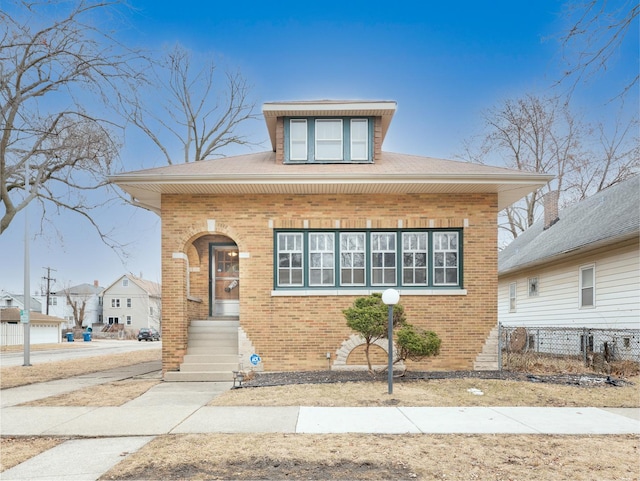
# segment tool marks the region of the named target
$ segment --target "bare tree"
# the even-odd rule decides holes
[[[248,137],[239,133],[238,126],[248,120],[256,119],[255,103],[249,100],[250,86],[239,72],[223,74],[224,83],[219,82],[216,63],[210,59],[194,70],[191,52],[177,44],[166,56],[154,63],[155,87],[151,89],[150,101],[145,103],[139,94],[131,98],[126,113],[127,118],[145,134],[160,150],[168,164],[205,160],[221,155],[224,148],[231,145],[251,145]],[[178,143],[180,154],[176,154],[172,146],[172,142]]]
[[[638,29],[638,18],[640,11],[640,6],[636,0],[609,1],[605,0],[588,0],[581,2],[567,2],[566,15],[569,26],[560,39],[563,49],[567,67],[561,81],[569,82],[572,90],[577,84],[598,72],[604,71],[615,59],[616,54],[629,39],[628,35],[630,31]],[[614,94],[624,97],[627,92],[638,85],[640,77],[636,68],[635,75],[626,80],[621,92]]]
[[[468,160],[484,163],[489,158],[510,168],[528,172],[555,174],[553,189],[561,191],[565,188],[566,178],[575,163],[584,159],[580,141],[584,127],[570,112],[567,105],[557,99],[541,98],[532,95],[528,95],[518,99],[505,101],[484,113],[486,131],[480,139],[479,147],[475,147],[473,142],[466,142],[466,156]],[[503,213],[503,219],[500,224],[500,228],[506,230],[514,238],[533,224],[543,195],[551,186],[532,193],[519,202],[507,208]]]
[[[119,94],[141,78],[133,66],[138,56],[125,48],[93,23],[98,19],[117,12],[118,0],[78,0],[74,3],[59,1],[35,3],[24,0],[14,0],[9,8],[0,11],[0,22],[3,26],[0,41],[0,111],[3,127],[0,137],[0,201],[5,211],[0,213],[0,234],[7,229],[18,212],[36,199],[43,205],[43,217],[48,206],[56,210],[66,209],[78,213],[92,224],[103,239],[109,244],[109,237],[92,218],[92,210],[104,202],[104,196],[98,201],[88,199],[91,192],[106,186],[106,176],[111,172],[119,151],[119,145],[114,134],[116,126],[106,119],[106,114],[119,98]],[[30,177],[26,179],[26,166],[30,165]]]
[[[87,303],[87,295],[80,298],[76,295],[73,298],[69,289],[65,289],[65,295],[67,300],[67,304],[72,308],[74,323],[76,329],[82,329],[82,326],[85,315],[85,311]]]
[[[572,185],[565,200],[566,204],[582,200],[593,194],[625,180],[637,174],[640,170],[640,141],[638,137],[638,118],[627,121],[617,117],[609,131],[604,124],[600,123],[596,126],[592,135],[596,140],[595,144],[590,150],[590,154],[580,161],[575,163],[571,177]]]
[[[542,199],[549,190],[558,190],[560,205],[566,206],[637,174],[640,165],[637,132],[638,120],[624,121],[619,115],[613,127],[600,124],[595,128],[584,123],[572,113],[567,103],[557,98],[543,98],[527,95],[521,98],[505,101],[484,113],[485,131],[479,138],[465,141],[463,159],[478,163],[502,163],[507,167],[523,171],[556,175],[555,179],[544,188],[530,194],[501,213],[499,227],[514,238],[532,225],[540,215]]]

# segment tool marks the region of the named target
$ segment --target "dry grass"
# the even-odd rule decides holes
[[[530,406],[570,407],[575,406],[608,407],[640,407],[640,395],[637,385],[640,381],[640,377],[628,380],[634,383],[617,388],[604,384],[588,387],[554,384],[481,379],[445,379],[394,383],[393,394],[389,396],[387,383],[374,382],[294,385],[237,389],[226,392],[212,400],[210,405],[261,406],[381,406],[389,405],[408,406]],[[468,389],[479,389],[484,395],[473,394]]]
[[[382,435],[222,434],[160,436],[103,475],[101,480],[214,479],[326,479],[411,480],[415,479],[568,480],[637,480],[640,467],[638,462],[640,436],[454,435]],[[385,382],[302,385],[240,389],[226,392],[211,403],[217,405],[378,406],[382,405],[443,406],[500,406],[509,405],[554,406],[639,407],[640,401],[637,386],[612,387],[607,385],[584,387],[524,382],[477,379],[445,379],[395,383],[393,396],[388,396]],[[154,379],[134,379],[89,388],[41,401],[50,405],[104,405],[102,399],[109,398],[109,405],[118,405],[141,394],[158,381]],[[75,368],[82,368],[80,374],[159,359],[159,351],[145,351],[129,354],[106,356],[50,364],[47,371],[39,374],[44,381],[76,375]],[[2,438],[0,442],[2,472],[66,440],[62,438]],[[16,370],[24,376],[24,367],[1,369],[3,388],[6,380],[5,373]],[[485,395],[477,396],[467,391],[471,388],[480,389]],[[640,376],[629,380],[640,383]]]
[[[80,390],[49,397],[22,404],[20,406],[85,406],[100,407],[119,406],[142,395],[152,387],[160,382],[159,380],[127,379],[85,388]]]
[[[29,367],[19,366],[4,367],[0,368],[0,390],[29,384],[66,378],[140,363],[161,360],[161,350],[146,350],[128,353],[99,356],[34,365]]]
[[[639,436],[604,436],[450,435],[357,435],[209,434],[205,435],[172,435],[160,436],[102,476],[100,480],[213,479],[236,480],[252,479],[377,480],[433,480],[511,480],[637,480]]]
[[[579,374],[587,372],[592,372],[600,374],[608,374],[619,377],[635,377],[640,375],[640,363],[632,361],[615,361],[597,366],[593,365],[585,366],[583,359],[579,357],[563,356],[555,356],[532,352],[526,352],[522,353],[503,353],[503,360],[504,369],[514,371],[538,374],[553,374],[557,373],[574,374]]]
[[[35,456],[64,442],[67,438],[43,437],[2,437],[0,440],[0,472],[7,470]]]

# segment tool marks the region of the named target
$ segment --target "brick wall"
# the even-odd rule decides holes
[[[453,195],[281,195],[203,196],[165,195],[162,200],[163,322],[163,370],[177,370],[185,352],[188,321],[208,315],[208,243],[228,238],[237,243],[242,255],[240,259],[240,322],[249,339],[262,359],[265,370],[306,370],[327,368],[326,352],[331,352],[333,357],[342,344],[353,333],[347,328],[342,310],[350,306],[357,296],[271,296],[273,285],[273,228],[288,227],[302,229],[306,220],[309,228],[334,228],[337,220],[345,228],[365,227],[369,220],[373,228],[397,228],[400,219],[404,228],[464,226],[463,262],[465,295],[447,296],[402,296],[408,322],[437,332],[442,339],[441,355],[417,365],[411,363],[408,368],[441,370],[470,369],[490,330],[497,323],[497,200],[495,194]],[[187,300],[185,259],[174,253],[185,253],[190,267],[190,300]]]

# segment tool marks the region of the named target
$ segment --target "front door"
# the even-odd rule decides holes
[[[210,248],[210,295],[211,299],[210,306],[210,316],[239,316],[239,258],[237,246],[212,245]]]

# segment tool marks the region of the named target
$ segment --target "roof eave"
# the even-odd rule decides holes
[[[527,270],[547,264],[551,263],[555,263],[562,259],[572,256],[583,254],[603,247],[620,243],[633,239],[637,239],[640,233],[639,229],[619,235],[605,238],[597,241],[582,245],[543,257],[524,263],[518,264],[507,269],[498,270],[498,277],[512,274],[523,270]]]
[[[450,186],[460,185],[459,192],[495,192],[498,196],[498,210],[501,210],[533,191],[543,186],[554,177],[549,175],[515,175],[511,174],[499,176],[494,174],[466,175],[439,175],[419,176],[408,174],[363,175],[361,174],[319,175],[242,174],[206,176],[186,175],[180,176],[129,174],[111,176],[109,180],[118,185],[131,195],[134,203],[153,212],[160,213],[160,198],[162,194],[181,193],[185,187],[198,186],[201,193],[215,194],[220,192],[241,194],[259,191],[289,193],[333,194],[338,193],[428,193],[430,186],[447,185],[449,191],[455,193],[456,189]],[[313,185],[313,190],[305,188]],[[477,189],[468,189],[475,185]]]

